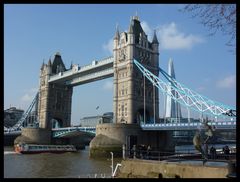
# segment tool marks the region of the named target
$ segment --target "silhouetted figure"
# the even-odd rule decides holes
[[[147,150],[147,157],[149,160],[150,152],[151,148],[150,145],[148,145]]]
[[[226,145],[224,148],[223,153],[224,151],[225,159],[228,160],[229,158],[230,150],[228,146]]]
[[[210,149],[210,153],[211,159],[216,159],[216,149],[212,146]]]
[[[207,159],[208,159],[208,144],[206,143],[204,143],[204,158]]]

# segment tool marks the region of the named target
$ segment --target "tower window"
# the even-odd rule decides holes
[[[122,112],[124,112],[124,105],[121,106]]]

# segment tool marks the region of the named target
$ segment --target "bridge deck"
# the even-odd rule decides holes
[[[183,130],[191,130],[204,129],[204,124],[200,123],[166,123],[148,124],[141,124],[142,129],[145,130],[170,130],[174,131]],[[213,122],[208,124],[214,126],[214,128],[219,130],[220,129],[236,129],[236,122],[234,121],[235,122],[229,121],[225,121],[227,122]]]
[[[61,73],[51,76],[50,75],[49,83],[63,83],[67,85],[71,85],[74,86],[83,84],[111,77],[113,77],[113,72],[114,74],[113,67],[113,57],[109,57],[100,61],[93,61],[92,64],[86,66],[80,67],[76,65],[73,66],[71,70],[68,70],[64,72],[59,72]]]

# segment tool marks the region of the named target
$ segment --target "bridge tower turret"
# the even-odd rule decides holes
[[[148,38],[142,27],[138,16],[133,16],[130,21],[128,32],[122,32],[119,36],[115,36],[114,41],[114,105],[115,123],[125,123],[130,124],[144,122],[144,117],[146,122],[157,121],[159,117],[159,102],[157,89],[153,90],[153,86],[146,78],[145,83],[145,87],[143,76],[138,69],[134,69],[133,60],[136,59],[141,62],[142,65],[146,67],[158,77],[159,61],[159,53],[158,48],[159,44],[157,39],[156,32],[154,32],[153,42],[148,41]]]
[[[56,53],[56,54],[52,63],[50,58],[48,62],[49,63],[42,65],[40,73],[40,77],[39,96],[38,105],[39,127],[41,128],[48,129],[52,128],[53,122],[58,122],[59,126],[64,127],[70,126],[71,116],[71,107],[72,91],[72,87],[70,86],[62,85],[55,83],[48,83],[49,78],[54,75],[57,74],[62,74],[62,72],[66,71],[66,69],[61,57],[60,53]]]
[[[108,123],[98,124],[96,127],[96,135],[90,143],[90,157],[105,157],[109,156],[109,152],[113,152],[117,156],[121,157],[122,147],[123,143],[129,151],[135,145],[144,144],[153,147],[162,151],[173,151],[175,147],[171,146],[171,136],[172,136],[171,132],[160,131],[143,131],[140,125],[145,120],[146,123],[155,121],[157,123],[159,119],[159,104],[158,91],[148,79],[144,79],[142,72],[137,68],[133,61],[134,59],[138,60],[141,64],[157,76],[159,75],[159,44],[157,38],[156,32],[154,32],[153,40],[150,42],[140,23],[138,15],[131,18],[129,28],[127,32],[121,32],[120,34],[117,28],[114,38],[114,46],[113,50],[114,60],[113,64],[114,74],[114,80],[113,78],[114,88],[113,108],[114,112],[114,124]]]

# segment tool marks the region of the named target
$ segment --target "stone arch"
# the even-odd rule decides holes
[[[50,122],[51,124],[51,128],[59,128],[63,127],[63,121],[61,119],[57,118],[52,118]]]
[[[138,109],[135,116],[137,117],[134,119],[134,122],[140,124],[142,122],[144,122],[144,108],[139,108],[141,109]],[[145,120],[147,124],[148,123],[150,122],[150,113],[147,108],[146,109],[145,114],[146,112],[145,118],[146,116]]]

